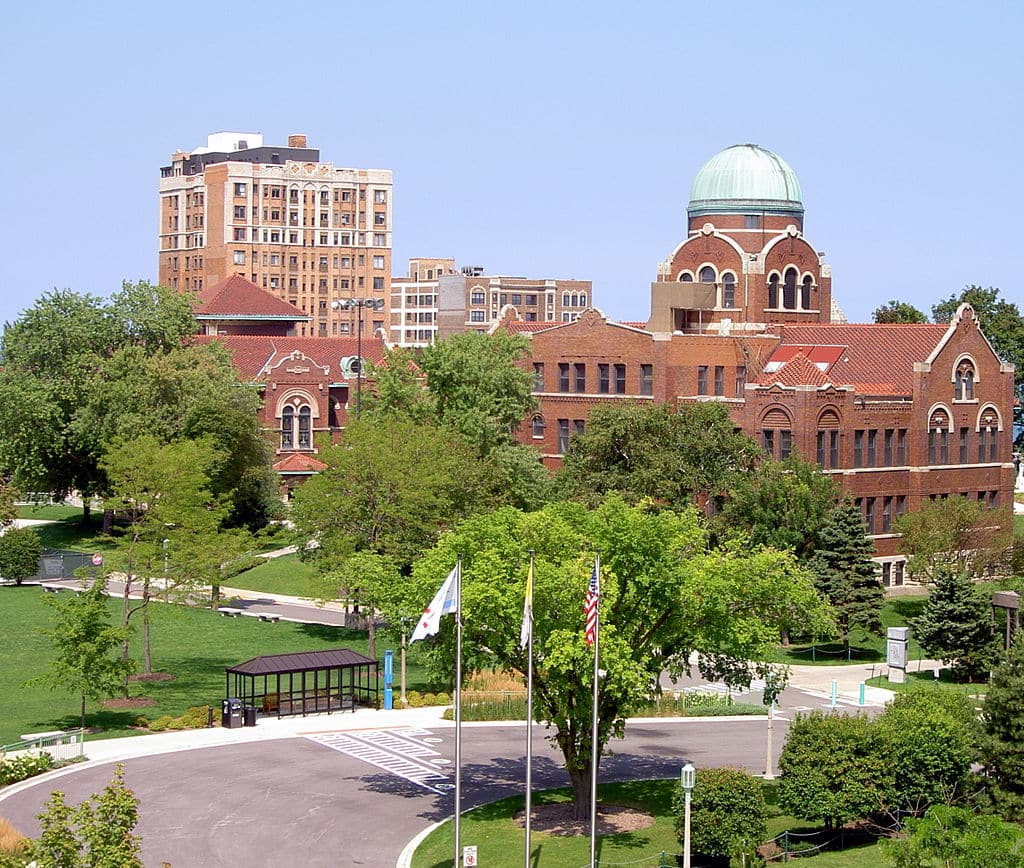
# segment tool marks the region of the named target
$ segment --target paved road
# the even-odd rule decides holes
[[[452,814],[453,728],[442,727],[312,733],[308,736],[127,759],[126,780],[142,801],[138,830],[143,837],[145,865],[156,867],[167,861],[177,868],[230,868],[292,864],[314,868],[351,865],[393,866],[407,841],[431,824]],[[699,768],[727,764],[764,772],[765,724],[763,719],[690,719],[629,724],[625,740],[611,744],[615,754],[602,762],[601,781],[674,777],[688,759]],[[463,728],[463,808],[522,793],[525,751],[523,726],[474,725]],[[3,800],[0,812],[27,834],[36,834],[35,816],[52,789],[60,786],[74,803],[101,789],[111,778],[113,764],[95,765],[23,790]],[[536,727],[534,777],[536,790],[568,785],[559,757]],[[777,720],[775,745],[777,755],[786,731],[786,720]],[[309,719],[310,726],[332,725],[331,720]]]

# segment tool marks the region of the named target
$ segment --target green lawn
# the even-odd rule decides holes
[[[218,707],[225,690],[224,669],[258,655],[346,646],[366,654],[366,634],[328,626],[261,622],[254,618],[224,618],[209,610],[157,604],[153,607],[152,625],[154,669],[175,675],[172,681],[131,684],[131,694],[153,697],[157,705],[131,711],[99,711],[92,702],[89,706],[88,725],[105,727],[104,737],[130,731],[132,719],[141,714],[151,719],[163,714],[180,715],[191,705],[213,704]],[[0,587],[0,694],[3,710],[0,719],[0,744],[12,743],[22,734],[78,726],[78,700],[69,694],[20,685],[45,669],[52,654],[48,640],[37,631],[47,625],[51,610],[43,604],[44,593],[37,587]],[[428,686],[422,669],[411,662],[408,671],[410,689],[425,690]],[[120,600],[110,600],[112,618],[119,618]],[[137,660],[140,652],[135,642],[132,653]],[[381,656],[386,645],[378,645]]]
[[[850,654],[849,660],[840,642],[819,642],[813,644],[805,641],[795,642],[789,646],[778,648],[772,658],[773,662],[791,664],[844,665],[853,662],[883,663],[886,659],[886,641],[884,636],[871,635],[856,627],[851,633]],[[883,628],[909,625],[910,621],[922,613],[927,597],[923,590],[921,594],[887,598],[882,608],[881,617]],[[917,644],[912,631],[909,648],[909,658],[912,662],[923,658],[923,652]]]
[[[313,580],[316,572],[310,565],[300,560],[298,554],[291,554],[267,560],[258,566],[225,580],[225,586],[265,593],[276,593],[302,597],[314,597]]]
[[[38,505],[26,505],[18,508],[18,517],[23,519],[52,520],[60,521],[65,519],[77,517],[81,518],[83,510],[79,507],[74,507],[58,504],[42,504]]]
[[[663,852],[667,857],[664,865],[675,864],[674,857],[681,852],[676,836],[671,805],[678,782],[672,780],[617,783],[599,786],[599,800],[607,803],[634,806],[650,813],[656,818],[653,826],[633,832],[599,838],[597,856],[601,864],[657,866]],[[501,868],[523,865],[524,832],[512,820],[514,813],[524,808],[523,796],[517,796],[483,806],[464,815],[461,832],[461,845],[477,845],[479,864]],[[583,866],[589,862],[589,839],[587,835],[564,837],[531,831],[532,865]],[[438,828],[421,843],[412,860],[413,868],[441,868],[453,862],[453,824],[449,821]],[[875,868],[883,863],[877,846],[872,844],[837,852],[826,852],[800,861],[809,868]],[[770,805],[769,834],[774,837],[788,828],[791,832],[812,833],[821,830],[795,818],[781,815],[773,806],[775,785],[765,783],[766,799]],[[570,800],[568,789],[533,794],[534,805]]]
[[[114,547],[111,537],[102,533],[102,513],[93,513],[87,526],[83,524],[81,510],[73,510],[71,516],[55,514],[53,523],[34,527],[44,548],[85,552],[108,551]],[[67,511],[69,507],[42,507],[43,510],[52,510]],[[46,518],[50,516],[29,514],[22,517],[37,518]]]

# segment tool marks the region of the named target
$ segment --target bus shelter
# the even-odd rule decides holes
[[[226,696],[240,699],[244,706],[256,709],[257,714],[283,716],[347,710],[354,711],[357,706],[379,707],[380,696],[377,661],[350,649],[337,649],[260,656],[226,669]]]

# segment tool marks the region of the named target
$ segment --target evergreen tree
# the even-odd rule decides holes
[[[873,544],[866,536],[867,531],[860,513],[851,503],[845,502],[836,507],[819,532],[819,546],[809,560],[808,567],[814,575],[818,589],[830,602],[835,610],[837,623],[844,648],[849,651],[851,627],[859,626],[871,633],[881,633],[880,611],[884,598],[884,591],[878,578],[871,557],[874,551]]]
[[[980,757],[989,786],[989,793],[994,807],[1004,818],[1017,822],[1024,820],[1024,633],[1018,633],[1004,661],[994,669],[982,709],[981,722],[983,733],[981,743]]]
[[[939,571],[922,615],[913,621],[912,626],[919,643],[927,654],[941,660],[950,666],[957,680],[970,680],[986,673],[997,660],[998,642],[992,623],[990,603],[987,593],[966,575],[944,569]]]

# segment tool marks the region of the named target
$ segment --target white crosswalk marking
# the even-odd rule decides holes
[[[425,738],[432,734],[426,730],[409,728],[396,730],[373,730],[344,733],[321,733],[305,736],[310,740],[374,766],[436,793],[440,794],[451,789],[447,775],[439,771],[436,764],[445,759],[437,751],[425,743]]]

